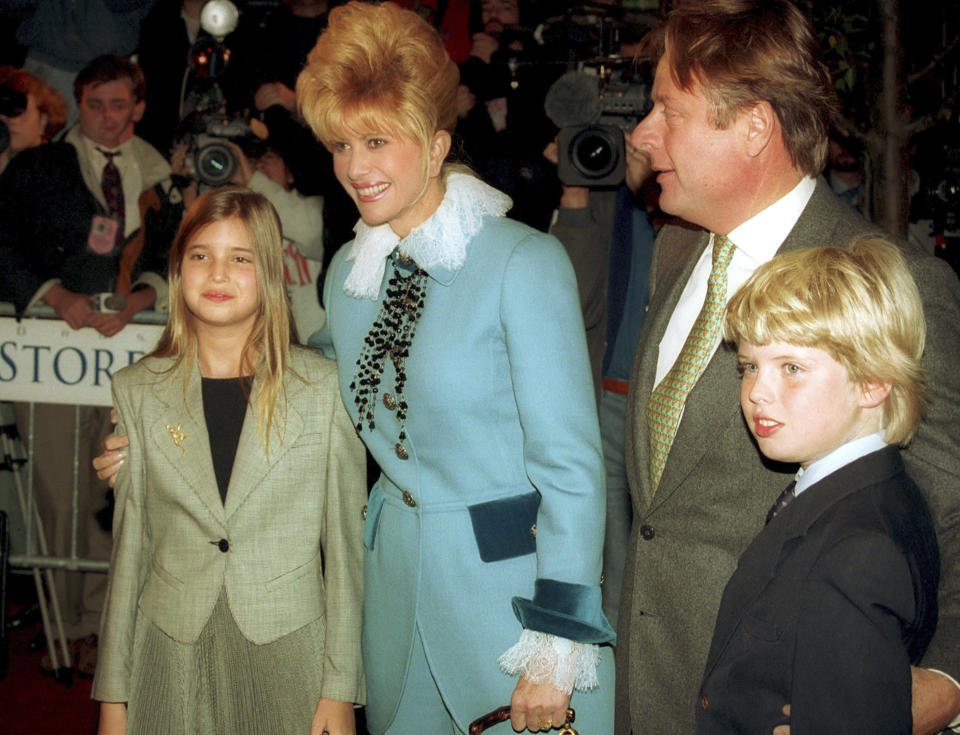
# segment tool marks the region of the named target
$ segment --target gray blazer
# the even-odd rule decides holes
[[[114,375],[114,401],[121,418],[118,433],[128,432],[131,442],[127,460],[118,477],[109,585],[101,624],[100,653],[92,697],[107,701],[127,701],[135,625],[142,615],[176,641],[190,644],[198,638],[224,588],[232,614],[244,636],[257,645],[270,642],[320,618],[325,618],[325,664],[323,697],[362,703],[364,695],[360,648],[362,584],[362,511],[365,501],[365,454],[340,400],[335,363],[299,348],[291,351],[292,375],[285,377],[286,413],[282,436],[272,432],[268,454],[260,443],[255,412],[248,407],[225,503],[221,501],[215,479],[202,403],[199,369],[194,365],[184,389],[184,366],[166,373],[172,360],[148,358]]]
[[[656,495],[651,488],[645,404],[653,389],[660,340],[698,257],[708,245],[709,235],[700,228],[665,225],[658,238],[651,270],[651,302],[637,348],[631,378],[626,432],[627,463],[634,518],[619,618],[617,661],[617,733],[692,733],[698,692],[722,592],[742,552],[762,527],[766,512],[797,468],[767,461],[759,452],[741,416],[735,352],[722,345],[690,394]],[[956,367],[960,349],[960,284],[946,263],[900,242],[923,297],[928,333],[924,362],[929,388],[929,410],[926,420],[904,458],[908,471],[925,494],[936,523],[943,564],[939,627],[923,664],[960,674],[960,533],[956,519],[960,517],[960,372]],[[780,251],[823,245],[846,246],[866,236],[887,237],[836,198],[822,180]]]

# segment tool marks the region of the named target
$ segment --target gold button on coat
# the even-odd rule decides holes
[[[417,503],[411,494],[407,491],[403,491],[402,496],[403,502],[410,507],[416,507]]]

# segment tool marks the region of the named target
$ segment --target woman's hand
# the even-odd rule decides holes
[[[353,703],[321,698],[318,702],[311,728],[311,735],[321,735],[325,733],[329,735],[356,735],[356,724]]]
[[[516,733],[526,729],[532,732],[546,731],[564,726],[567,711],[570,701],[570,695],[557,690],[549,681],[535,683],[522,674],[511,698],[511,724]]]
[[[126,723],[126,705],[122,702],[100,702],[100,714],[97,735],[125,735]]]

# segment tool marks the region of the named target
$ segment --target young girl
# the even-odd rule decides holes
[[[100,655],[92,696],[102,702],[100,733],[351,733],[355,732],[353,705],[365,701],[360,653],[362,516],[365,499],[364,452],[339,398],[335,364],[293,345],[284,287],[280,223],[265,197],[240,187],[224,187],[201,196],[186,214],[170,254],[170,318],[156,351],[113,377],[114,402],[132,445],[118,481],[110,576],[100,638]]]

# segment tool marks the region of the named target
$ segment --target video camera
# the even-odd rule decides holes
[[[179,140],[187,144],[188,149],[185,161],[190,176],[202,183],[215,187],[229,183],[238,169],[239,162],[226,141],[235,142],[248,157],[257,157],[266,152],[267,128],[261,121],[196,111],[189,115],[181,122]]]
[[[629,133],[652,106],[649,81],[622,52],[625,46],[636,44],[656,20],[619,7],[584,0],[570,3],[562,14],[546,19],[536,34],[546,47],[554,49],[558,62],[561,55],[568,68],[575,68],[557,79],[547,93],[544,106],[547,115],[559,129],[558,142],[558,175],[563,184],[593,187],[615,186],[624,180],[626,169],[624,131]]]
[[[914,165],[919,177],[919,190],[912,196],[909,219],[913,222],[928,219],[932,221],[932,231],[937,240],[936,254],[949,262],[956,272],[960,275],[960,144],[957,137],[960,133],[960,121],[941,124],[918,136]]]
[[[9,117],[17,117],[25,112],[27,105],[27,100],[25,94],[6,85],[0,85],[0,114]],[[0,120],[0,153],[6,151],[10,144],[10,133],[6,124]]]
[[[649,84],[625,62],[623,68],[612,69],[606,64],[598,64],[592,71],[575,71],[562,75],[551,87],[544,102],[547,116],[560,128],[558,138],[558,176],[565,185],[597,187],[618,185],[624,178],[626,170],[624,131],[629,133],[648,112],[652,105]]]
[[[190,110],[181,120],[175,137],[178,143],[187,145],[185,163],[189,177],[211,187],[216,187],[229,183],[240,164],[226,141],[235,142],[247,156],[256,157],[266,152],[267,127],[259,120],[227,114],[224,96],[217,79],[229,63],[231,51],[222,41],[237,27],[240,12],[231,0],[211,0],[204,5],[201,15],[201,26],[207,35],[199,36],[191,50],[191,64],[193,84],[184,106]]]

